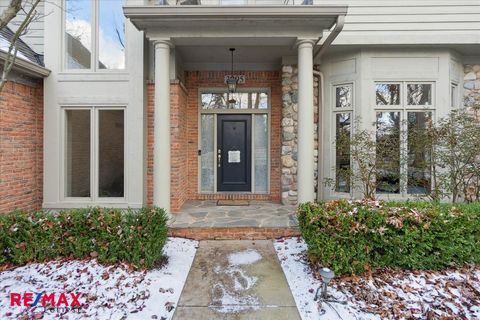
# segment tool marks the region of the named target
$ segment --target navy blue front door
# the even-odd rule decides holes
[[[217,115],[217,191],[251,191],[251,115]]]

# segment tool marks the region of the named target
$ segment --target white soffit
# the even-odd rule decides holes
[[[186,45],[199,45],[198,40],[203,45],[218,44],[219,38],[228,39],[235,39],[235,44],[248,45],[291,45],[295,39],[317,39],[322,37],[323,31],[330,28],[336,23],[338,16],[347,15],[347,6],[337,5],[329,5],[327,6],[124,6],[124,13],[139,30],[144,30],[148,39],[173,39],[175,44]]]

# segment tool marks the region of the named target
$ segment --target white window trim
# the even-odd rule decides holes
[[[197,173],[197,190],[198,194],[247,194],[268,195],[271,191],[270,181],[271,177],[271,88],[258,88],[254,87],[237,89],[237,93],[257,93],[264,92],[268,93],[267,109],[202,109],[202,94],[207,93],[225,93],[229,90],[225,88],[211,87],[203,87],[198,89],[198,119],[197,126],[198,134],[197,149],[200,150],[201,144],[201,116],[207,114],[213,114],[214,118],[214,149],[215,153],[214,160],[214,192],[202,191],[201,184],[201,155],[197,155]],[[217,159],[216,155],[217,145],[217,114],[250,114],[252,118],[251,127],[252,125],[251,158],[251,192],[239,191],[217,191]],[[255,178],[254,139],[254,126],[255,116],[260,114],[267,114],[267,139],[268,143],[267,158],[267,192],[255,192]]]
[[[61,134],[60,161],[61,167],[59,195],[60,202],[71,205],[84,204],[99,204],[108,206],[127,203],[128,195],[128,177],[127,172],[128,164],[127,135],[128,137],[127,114],[125,106],[119,106],[77,105],[69,105],[60,107],[61,113],[61,124],[60,126]],[[98,126],[99,112],[105,110],[122,110],[124,115],[124,197],[98,197],[98,175],[99,167],[98,156],[99,152],[98,133]],[[90,110],[90,197],[70,197],[66,196],[66,181],[67,179],[66,164],[67,140],[66,111],[70,110]]]
[[[90,57],[90,68],[86,69],[69,69],[67,66],[66,56],[67,58],[66,49],[67,51],[66,44],[66,2],[69,0],[62,0],[62,12],[61,35],[61,68],[62,72],[58,73],[67,75],[74,74],[127,74],[128,64],[127,44],[128,42],[126,28],[125,31],[124,38],[125,45],[124,52],[125,66],[121,69],[101,69],[98,67],[99,57],[99,3],[100,0],[91,0],[91,25],[92,27],[91,42],[92,49]],[[123,6],[124,5],[126,0],[124,0]],[[127,23],[126,18],[125,19],[125,23]]]
[[[461,104],[460,105],[459,93],[460,89],[459,88],[459,83],[455,81],[451,81],[450,86],[450,108],[453,110],[460,108]]]

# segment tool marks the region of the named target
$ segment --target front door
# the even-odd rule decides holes
[[[251,115],[227,115],[219,114],[217,117],[217,191],[251,191]]]

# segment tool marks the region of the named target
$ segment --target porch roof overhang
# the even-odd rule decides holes
[[[348,7],[341,5],[307,6],[202,6],[124,6],[124,13],[139,30],[145,31],[146,37],[152,40],[161,39],[170,39],[176,45],[229,45],[233,44],[239,46],[273,46],[294,45],[297,39],[319,39],[323,36],[323,32],[333,27],[337,22],[338,18],[346,15]]]

